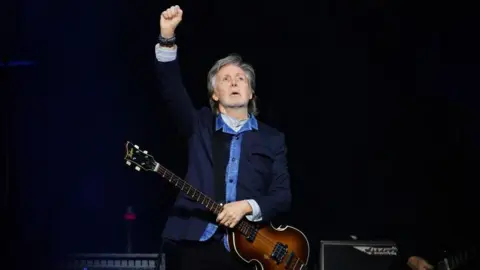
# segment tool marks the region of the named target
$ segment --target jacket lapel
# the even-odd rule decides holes
[[[214,120],[212,121],[205,121],[204,125],[201,131],[201,135],[204,146],[206,149],[208,158],[210,163],[213,165],[212,146],[212,140],[214,125]]]

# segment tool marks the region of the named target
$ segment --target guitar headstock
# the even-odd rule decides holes
[[[147,151],[141,150],[138,145],[134,145],[130,142],[127,142],[125,146],[126,150],[125,159],[128,166],[132,165],[132,164],[136,165],[135,168],[138,171],[142,170],[142,169],[146,171],[155,171],[156,167],[158,163],[155,160],[152,155],[149,155]]]

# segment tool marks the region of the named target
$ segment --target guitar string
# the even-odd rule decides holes
[[[160,175],[165,178],[169,173],[170,179],[167,179],[169,182],[173,180],[180,180],[187,184],[191,186],[190,184],[165,168],[161,165],[157,163],[158,165],[157,173],[163,173]],[[258,240],[262,240],[259,242],[261,242],[272,245],[273,247],[271,248],[275,248],[275,243],[267,237],[262,235],[261,232],[258,232],[257,237],[259,237]],[[196,189],[199,193],[199,195],[203,195],[206,199],[213,201],[209,197],[192,186],[192,188]],[[303,260],[302,260],[298,257],[294,255],[294,258],[298,261],[296,262],[300,262],[304,264]],[[182,190],[183,188],[184,187],[180,188]],[[239,230],[241,233],[240,229],[236,229]],[[217,204],[219,203],[214,202]]]

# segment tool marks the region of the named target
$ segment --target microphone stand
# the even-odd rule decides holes
[[[126,253],[132,253],[132,232],[133,222],[136,218],[136,216],[134,212],[133,213],[133,208],[132,206],[128,206],[125,214],[124,215],[124,220],[126,221],[127,233],[127,242]]]

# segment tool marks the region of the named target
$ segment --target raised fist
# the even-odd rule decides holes
[[[182,19],[183,12],[178,5],[169,8],[162,12],[160,16],[160,28],[162,37],[167,38],[169,38],[173,36],[176,28],[181,21]]]

